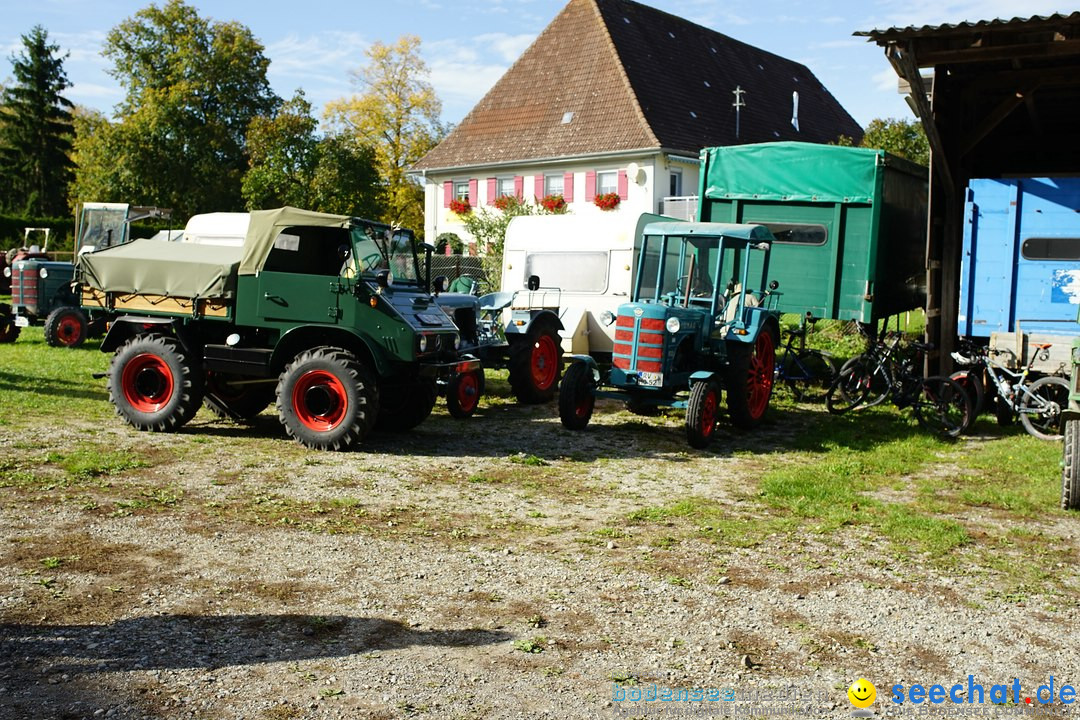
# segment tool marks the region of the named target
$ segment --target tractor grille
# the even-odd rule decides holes
[[[614,366],[625,371],[660,373],[662,369],[662,359],[664,339],[664,321],[658,319],[638,318],[631,315],[620,315],[617,319],[613,355]]]
[[[38,274],[36,270],[12,267],[11,283],[12,305],[16,307],[22,306],[35,313],[38,305]]]

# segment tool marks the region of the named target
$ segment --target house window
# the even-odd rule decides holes
[[[470,183],[467,179],[463,181],[454,181],[453,188],[453,198],[460,201],[469,201],[471,200],[469,191]]]
[[[598,171],[596,174],[596,194],[599,195],[618,192],[618,173],[614,170],[608,171]]]
[[[505,178],[498,178],[496,182],[496,188],[495,197],[508,196],[516,196],[514,177],[507,177]]]
[[[670,179],[669,196],[674,197],[680,197],[683,195],[682,186],[682,174],[681,170],[673,170],[670,174]]]
[[[557,175],[546,175],[544,178],[544,192],[545,196],[554,195],[563,195],[564,187],[564,177],[561,173]]]

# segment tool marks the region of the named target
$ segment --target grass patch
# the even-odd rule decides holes
[[[92,446],[76,449],[70,452],[50,452],[47,457],[47,462],[63,469],[72,480],[81,481],[120,473],[132,469],[145,468],[151,465],[146,459],[128,451],[114,450]]]

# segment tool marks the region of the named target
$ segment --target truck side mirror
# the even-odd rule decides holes
[[[535,291],[539,289],[540,285],[540,280],[538,275],[530,275],[527,282],[527,287],[529,291]]]
[[[445,275],[439,275],[433,281],[433,293],[436,295],[445,292],[448,285],[448,277]]]

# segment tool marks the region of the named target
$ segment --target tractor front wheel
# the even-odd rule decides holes
[[[730,363],[726,376],[728,411],[734,426],[746,430],[756,427],[764,418],[770,401],[775,375],[775,349],[777,341],[777,331],[769,324],[761,330],[753,346],[736,342],[728,342]]]
[[[558,389],[561,368],[562,348],[556,325],[550,321],[541,320],[532,324],[526,334],[511,345],[509,361],[509,383],[519,402],[526,404],[544,403],[553,399]]]
[[[158,335],[137,335],[121,346],[113,357],[108,376],[109,397],[117,412],[127,423],[140,430],[167,432],[176,431],[194,417],[200,405],[203,394],[203,374],[198,362],[188,358],[180,344],[174,338]]]
[[[349,352],[329,347],[321,347],[303,352],[287,366],[280,376],[276,391],[278,415],[288,434],[301,444],[312,449],[341,451],[349,449],[363,440],[370,427],[368,418],[378,413],[378,392],[375,380],[366,367]]]
[[[458,419],[464,419],[472,416],[478,406],[483,390],[484,383],[483,378],[483,369],[469,372],[458,374],[449,382],[447,389],[447,409],[451,416]]]
[[[1062,480],[1061,507],[1066,510],[1080,510],[1080,420],[1067,420],[1065,423]]]
[[[568,367],[559,386],[559,413],[562,424],[570,430],[583,430],[589,423],[595,404],[595,397],[592,392],[594,383],[592,369],[586,362],[576,362]]]
[[[714,380],[694,382],[687,407],[686,422],[686,428],[688,441],[691,446],[698,449],[704,449],[710,445],[715,434],[719,412],[721,393],[719,385]]]
[[[47,344],[53,347],[78,347],[84,343],[88,334],[88,322],[85,314],[80,308],[69,306],[60,306],[51,311],[47,317],[44,326],[44,337]]]

